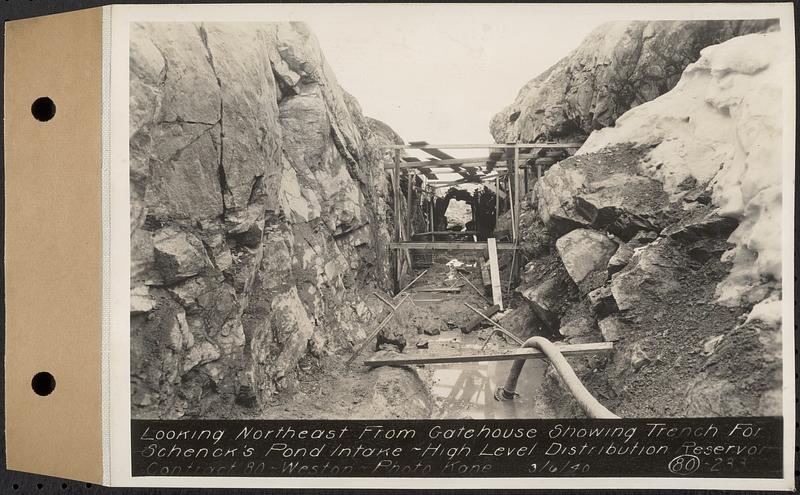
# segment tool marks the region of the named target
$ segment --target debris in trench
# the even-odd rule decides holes
[[[463,333],[468,334],[472,332],[486,324],[486,320],[481,316],[477,316],[471,320],[464,326],[461,329]],[[499,305],[494,305],[484,310],[483,314],[490,317],[500,311]]]
[[[376,351],[381,350],[390,350],[390,346],[396,347],[399,352],[402,352],[407,343],[404,335],[396,330],[391,330],[384,328],[378,334],[375,349]]]

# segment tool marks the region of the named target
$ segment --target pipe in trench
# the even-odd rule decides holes
[[[590,418],[607,419],[619,419],[619,417],[610,411],[597,400],[584,386],[566,359],[554,344],[544,337],[535,336],[529,339],[523,344],[521,348],[534,348],[543,352],[553,365],[569,391],[576,400],[582,409]],[[496,396],[497,400],[508,400],[513,399],[519,377],[526,360],[522,359],[514,361],[504,386],[497,391]]]

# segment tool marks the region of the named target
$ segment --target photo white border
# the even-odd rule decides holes
[[[109,407],[109,470],[104,477],[113,486],[152,487],[286,488],[461,489],[491,488],[582,489],[653,489],[789,490],[794,488],[794,426],[795,422],[794,357],[794,271],[795,119],[795,53],[793,3],[752,3],[748,4],[281,4],[117,5],[103,8],[111,11],[111,155],[110,190],[103,189],[105,204],[110,204],[110,248],[110,328],[106,328],[110,369],[107,394]],[[312,8],[317,15],[324,10],[334,23],[338,17],[346,24],[352,8],[376,15],[409,16],[409,22],[418,21],[420,10],[424,9],[426,14],[486,16],[500,9],[510,9],[535,19],[536,14],[554,9],[563,13],[565,19],[618,9],[620,20],[689,20],[779,18],[786,49],[791,51],[791,63],[785,74],[783,142],[784,146],[783,217],[783,243],[783,364],[784,479],[692,478],[604,478],[356,478],[334,477],[305,478],[248,477],[131,477],[130,340],[129,307],[130,253],[129,230],[130,213],[129,168],[129,26],[131,22],[273,22],[303,19]]]

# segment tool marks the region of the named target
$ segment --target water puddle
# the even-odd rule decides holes
[[[431,365],[433,386],[431,390],[436,404],[433,418],[513,419],[538,418],[554,417],[553,411],[545,403],[541,388],[547,363],[540,360],[529,360],[524,367],[518,383],[517,391],[521,396],[511,401],[498,401],[494,399],[495,390],[504,384],[513,361],[462,363]]]

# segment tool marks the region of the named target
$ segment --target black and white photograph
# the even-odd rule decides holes
[[[632,19],[619,7],[593,16],[575,16],[576,8],[521,9],[481,7],[408,5],[401,16],[379,15],[351,6],[348,22],[319,15],[274,21],[266,14],[248,21],[186,20],[133,21],[129,28],[130,339],[130,407],[132,420],[428,420],[534,420],[781,417],[784,413],[784,320],[785,239],[794,233],[785,216],[786,173],[795,158],[786,152],[787,102],[794,107],[794,89],[784,85],[795,56],[778,18]]]

